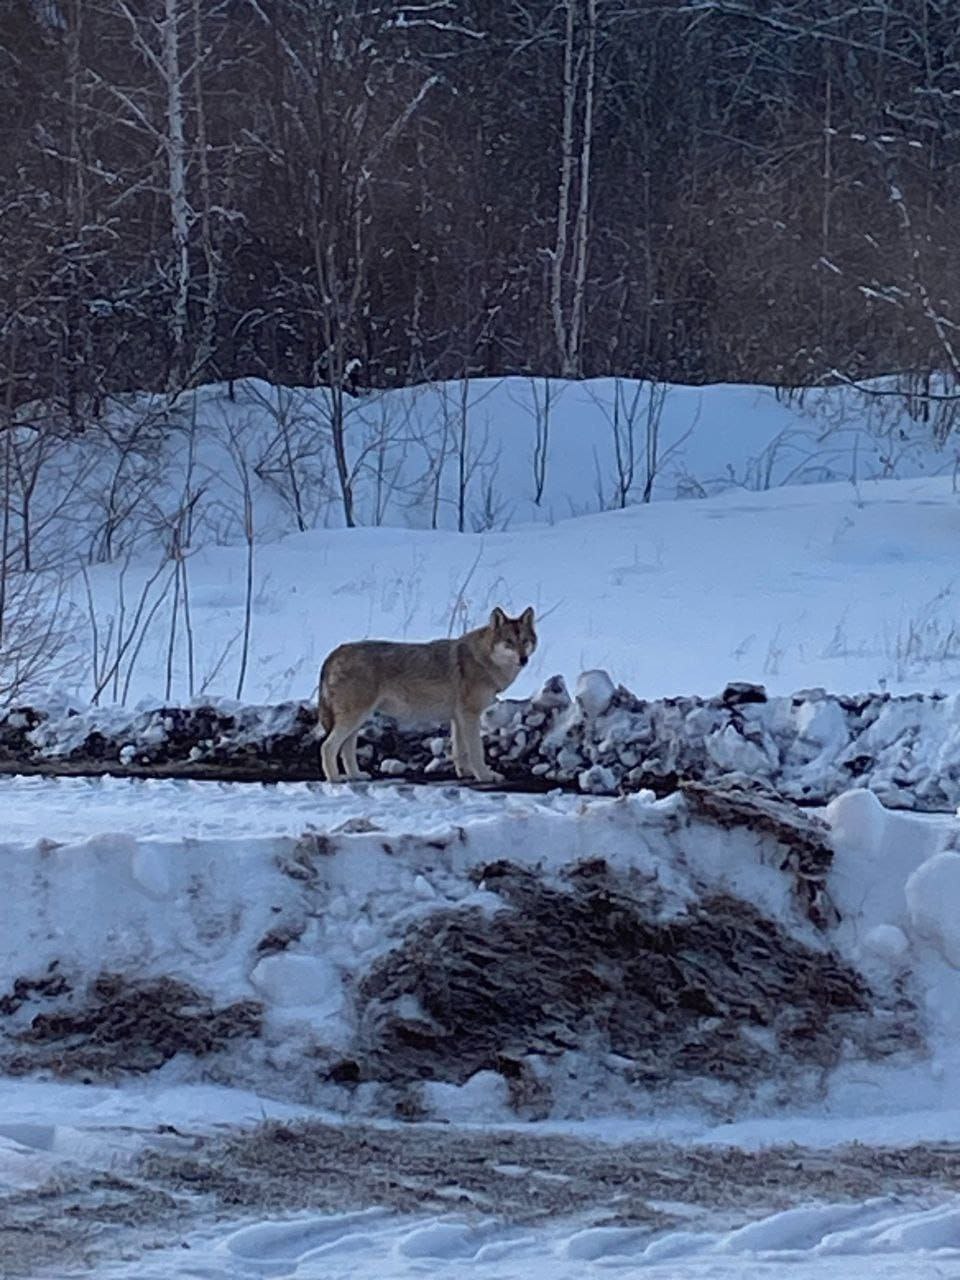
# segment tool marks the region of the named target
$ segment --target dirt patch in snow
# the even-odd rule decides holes
[[[828,831],[817,819],[759,792],[688,786],[684,802],[665,807],[655,829],[668,865],[649,857],[623,869],[596,857],[549,871],[504,860],[473,865],[429,902],[378,904],[383,942],[356,959],[339,993],[347,1032],[329,1040],[324,1024],[283,1032],[254,999],[230,1002],[169,976],[143,978],[134,973],[75,974],[66,951],[39,974],[19,975],[0,997],[0,1070],[93,1078],[154,1071],[176,1055],[217,1058],[206,1066],[231,1083],[334,1109],[407,1118],[443,1115],[453,1093],[425,1085],[464,1085],[480,1072],[492,1072],[490,1102],[499,1116],[506,1101],[523,1118],[582,1114],[582,1107],[616,1108],[639,1096],[713,1106],[725,1114],[760,1096],[815,1095],[837,1062],[914,1052],[921,1048],[920,1018],[903,975],[873,988],[832,946],[823,884],[832,856]],[[282,885],[290,910],[271,915],[234,962],[236,976],[248,975],[267,955],[321,956],[329,935],[309,936],[306,922],[331,906],[326,864],[340,854],[334,834],[308,833],[275,868],[299,883]],[[778,871],[822,931],[815,935],[780,888],[767,908],[702,883],[690,870],[698,856],[690,809],[696,821],[736,828],[774,882]],[[478,899],[463,874],[486,892]]]
[[[45,1068],[59,1075],[111,1076],[119,1072],[141,1073],[153,1070],[180,1052],[203,1057],[226,1047],[232,1040],[259,1036],[261,1028],[261,1005],[252,1001],[240,1001],[218,1008],[187,984],[170,978],[134,982],[118,974],[100,974],[82,995],[34,1016],[27,1027],[12,1034],[13,1047],[0,1057],[0,1068],[8,1074],[23,1074]],[[11,995],[0,1003],[4,1012],[16,1012],[23,1000],[37,993],[38,981],[18,980]],[[65,980],[57,977],[55,995],[71,994]],[[50,999],[49,979],[39,981],[41,994]]]
[[[513,1222],[530,1223],[574,1215],[588,1215],[592,1225],[637,1224],[660,1230],[678,1221],[654,1205],[665,1200],[727,1211],[740,1221],[811,1199],[853,1200],[884,1193],[918,1194],[933,1187],[960,1188],[960,1146],[950,1145],[887,1149],[854,1145],[833,1150],[812,1150],[794,1146],[751,1152],[725,1147],[681,1147],[657,1143],[609,1144],[514,1132],[470,1132],[413,1126],[389,1129],[309,1123],[294,1125],[270,1123],[249,1134],[210,1142],[190,1155],[149,1154],[142,1170],[152,1183],[178,1190],[189,1188],[212,1195],[220,1208],[292,1212],[298,1209],[341,1211],[379,1205],[404,1214],[473,1210]]]
[[[349,984],[351,1038],[334,1049],[307,1037],[301,1045],[300,1075],[273,1079],[261,1003],[249,999],[223,1005],[181,980],[102,973],[85,986],[74,985],[56,963],[43,975],[18,978],[0,1000],[0,1069],[15,1075],[45,1069],[63,1077],[99,1078],[154,1071],[176,1055],[217,1056],[217,1070],[234,1084],[278,1089],[280,1095],[339,1107],[362,1085],[367,1095],[364,1106],[382,1114],[420,1119],[434,1108],[421,1083],[464,1085],[479,1072],[495,1072],[515,1113],[529,1120],[570,1113],[572,1078],[612,1101],[618,1096],[713,1097],[717,1107],[736,1108],[769,1084],[817,1090],[841,1058],[870,1058],[920,1049],[918,1011],[902,989],[876,991],[823,940],[729,893],[705,893],[679,912],[653,872],[616,869],[600,858],[567,865],[555,878],[506,860],[475,866],[469,876],[487,893],[486,905],[442,905],[415,920]],[[277,927],[263,936],[251,957],[285,951],[300,934]]]
[[[140,1178],[129,1180],[104,1171],[86,1171],[73,1169],[42,1187],[0,1198],[0,1275],[6,1280],[34,1280],[42,1275],[58,1280],[67,1275],[89,1275],[98,1258],[121,1247],[138,1251],[146,1246],[153,1236],[163,1240],[185,1214],[181,1198],[164,1188],[149,1185]]]
[[[920,1145],[899,1149],[854,1145],[827,1150],[790,1146],[753,1152],[724,1147],[681,1147],[664,1143],[613,1144],[519,1131],[482,1131],[414,1125],[391,1128],[306,1122],[297,1124],[268,1123],[252,1131],[223,1136],[169,1131],[140,1160],[129,1178],[94,1170],[74,1170],[44,1187],[0,1198],[0,1276],[13,1280],[89,1275],[96,1264],[125,1257],[131,1276],[141,1251],[176,1244],[188,1232],[219,1219],[222,1230],[252,1214],[284,1218],[303,1210],[337,1213],[376,1206],[400,1214],[477,1216],[530,1225],[567,1220],[580,1227],[631,1225],[655,1233],[671,1229],[729,1230],[782,1209],[819,1202],[860,1201],[870,1196],[891,1195],[929,1200],[960,1189],[960,1145]],[[664,1205],[687,1206],[675,1213]]]
[[[724,784],[684,783],[680,788],[691,811],[700,818],[727,830],[745,827],[764,837],[769,837],[784,850],[780,869],[793,877],[797,901],[814,924],[821,928],[838,923],[839,915],[827,892],[826,881],[833,859],[833,848],[830,829],[824,820],[808,813],[759,784],[731,783]]]
[[[554,886],[529,869],[504,860],[478,869],[474,878],[503,901],[504,910],[458,909],[437,911],[411,927],[400,945],[379,959],[359,985],[360,1038],[367,1051],[352,1065],[354,1078],[403,1083],[426,1079],[462,1084],[480,1070],[498,1071],[505,1077],[518,1112],[537,1118],[550,1112],[550,1088],[544,1067],[569,1050],[581,1050],[602,1061],[613,1055],[630,1085],[660,1090],[694,1078],[708,1078],[742,1091],[764,1079],[785,1078],[791,1068],[829,1069],[838,1062],[845,1041],[869,1056],[896,1052],[918,1042],[906,1001],[894,1026],[889,1017],[874,1017],[876,999],[861,976],[829,949],[813,949],[749,903],[729,895],[706,896],[681,916],[661,919],[658,883],[615,872],[600,859],[575,865],[564,873],[566,885]]]

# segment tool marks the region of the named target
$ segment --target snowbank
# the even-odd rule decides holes
[[[508,781],[532,787],[563,783],[597,795],[648,789],[664,796],[685,780],[762,784],[801,804],[823,804],[854,786],[871,791],[888,807],[950,813],[960,805],[960,695],[831,695],[820,689],[769,698],[761,685],[730,684],[720,696],[641,700],[597,670],[582,674],[572,699],[561,676],[553,677],[530,699],[503,699],[486,714],[486,758]],[[319,778],[315,707],[305,702],[260,707],[220,701],[185,707],[164,707],[134,712],[109,708],[60,713],[21,708],[0,719],[0,764],[62,765],[96,771],[182,767],[204,777],[229,776]],[[375,776],[453,777],[448,743],[437,725],[410,732],[384,720],[367,726],[358,753],[361,765]]]
[[[903,885],[943,849],[944,824],[929,823],[872,911],[863,911],[849,866],[833,878],[827,828],[736,805],[722,792],[717,811],[691,797],[511,797],[387,784],[376,789],[290,784],[266,789],[195,783],[19,779],[0,782],[0,802],[15,820],[0,853],[6,890],[0,909],[0,1058],[7,1071],[90,1076],[162,1070],[167,1080],[214,1079],[356,1115],[545,1117],[644,1107],[663,1096],[723,1110],[791,1104],[821,1088],[823,1072],[917,1052],[925,1033],[908,978],[920,955],[935,957],[945,1018],[950,1008],[947,961]],[[884,820],[871,832],[846,797],[848,854],[871,872],[890,833]],[[836,914],[813,924],[809,885],[817,877]],[[879,925],[902,932],[904,946],[877,945]],[[801,859],[819,840],[820,870]],[[90,835],[75,837],[77,812]]]
[[[950,910],[960,829],[956,819],[890,812],[863,789],[838,796],[820,819],[752,792],[696,787],[670,797],[508,796],[440,787],[0,778],[0,875],[0,1204],[5,1228],[0,1268],[25,1276],[75,1265],[109,1280],[347,1268],[358,1276],[450,1276],[487,1261],[507,1280],[531,1273],[563,1280],[640,1267],[652,1275],[758,1277],[780,1262],[811,1280],[883,1274],[939,1275],[958,1247],[955,1081],[960,1070],[960,973]],[[805,885],[812,869],[833,912],[814,925]],[[103,1250],[128,1262],[93,1264]]]

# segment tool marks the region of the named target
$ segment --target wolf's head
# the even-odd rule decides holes
[[[518,670],[526,665],[537,645],[537,638],[534,626],[534,610],[529,606],[518,618],[511,618],[499,607],[495,607],[490,615],[488,626],[494,660],[501,666]]]

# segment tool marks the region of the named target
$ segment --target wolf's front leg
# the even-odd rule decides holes
[[[501,780],[501,776],[489,768],[485,761],[479,716],[462,717],[458,729],[458,740],[464,742],[470,770],[478,781],[489,782]]]
[[[450,724],[451,746],[451,754],[457,778],[466,778],[470,776],[472,771],[465,749],[465,737],[463,731],[458,729],[456,719],[452,719]]]

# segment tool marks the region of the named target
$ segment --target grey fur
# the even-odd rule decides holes
[[[442,722],[451,724],[452,747],[456,774],[490,782],[495,776],[484,760],[479,720],[484,710],[511,684],[537,645],[532,607],[516,618],[509,618],[499,606],[493,610],[486,625],[456,638],[417,643],[366,641],[343,644],[330,653],[321,669],[318,714],[325,736],[320,752],[325,778],[334,782],[360,776],[356,755],[357,737],[364,722],[378,710],[406,722]],[[337,758],[341,758],[346,772],[341,772]]]

